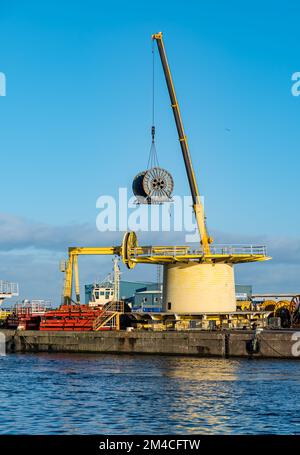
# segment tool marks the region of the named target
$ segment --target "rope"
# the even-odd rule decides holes
[[[257,337],[258,341],[262,341],[271,349],[281,357],[285,357],[284,355],[277,350],[269,343],[268,342],[267,340],[260,335],[261,336]]]
[[[155,143],[155,54],[154,41],[152,41],[152,123],[151,132],[152,140],[149,155],[147,166],[147,170],[148,169],[155,167],[159,167],[158,157],[157,154]]]

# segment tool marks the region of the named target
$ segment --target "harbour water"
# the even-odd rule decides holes
[[[0,357],[0,434],[240,434],[300,434],[300,365],[298,361],[282,360],[245,360],[205,359],[164,356],[147,356],[68,354],[14,354]]]

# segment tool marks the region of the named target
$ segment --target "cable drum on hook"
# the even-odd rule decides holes
[[[149,169],[138,174],[135,178],[133,182],[133,192],[137,198],[137,203],[156,204],[160,204],[165,202],[169,202],[173,199],[171,197],[174,187],[174,183],[172,175],[166,170],[162,168],[158,167],[154,167]]]
[[[155,104],[154,95],[154,44],[152,41],[152,57],[153,55],[152,68],[152,119],[151,136],[152,138],[147,168],[148,169],[139,173],[134,178],[132,186],[133,192],[137,199],[136,204],[159,204],[172,201],[171,197],[174,187],[174,183],[172,175],[166,170],[158,166],[159,165],[155,142],[155,131],[156,131],[154,119]]]

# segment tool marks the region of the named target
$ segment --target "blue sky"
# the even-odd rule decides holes
[[[70,244],[109,244],[118,241],[118,236],[100,234],[95,227],[97,197],[103,194],[115,194],[119,186],[130,188],[134,175],[146,167],[150,145],[149,130],[151,123],[151,33],[163,30],[168,54],[201,192],[204,196],[209,227],[219,241],[266,243],[275,260],[267,264],[244,265],[237,269],[237,282],[253,283],[256,291],[300,291],[299,183],[300,99],[291,95],[291,75],[300,69],[299,30],[300,5],[295,1],[210,2],[194,1],[110,2],[90,1],[1,1],[0,22],[0,69],[7,77],[7,97],[0,97],[0,118],[1,184],[0,233],[1,277],[19,281],[22,297],[51,298],[57,301],[61,290],[61,278],[56,266]],[[172,114],[161,69],[157,63],[156,74],[156,107],[157,145],[160,163],[174,175],[176,194],[189,194]],[[111,270],[111,259],[92,258],[82,263],[81,281],[94,279]],[[123,273],[127,279],[155,278],[155,272],[145,265],[131,274]]]

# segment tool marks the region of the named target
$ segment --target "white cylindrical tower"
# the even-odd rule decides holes
[[[163,311],[175,313],[221,312],[231,312],[236,310],[236,305],[234,275],[233,265],[226,263],[213,264],[189,262],[184,264],[168,264],[164,265],[163,305]]]

